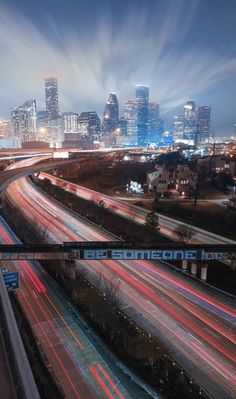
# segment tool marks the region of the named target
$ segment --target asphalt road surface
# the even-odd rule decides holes
[[[235,328],[236,312],[234,303],[223,297],[219,297],[196,283],[187,281],[184,277],[166,269],[162,263],[145,261],[81,261],[77,262],[77,267],[84,271],[88,277],[96,283],[98,274],[102,273],[108,280],[116,278],[119,285],[119,294],[123,310],[153,335],[161,338],[175,357],[195,379],[213,398],[222,399],[233,399],[236,395],[235,342],[236,344]],[[20,207],[28,219],[35,220],[47,229],[50,242],[79,241],[102,241],[113,240],[114,238],[76,216],[52,200],[39,190],[25,177],[11,184],[7,191],[8,198],[16,206]]]

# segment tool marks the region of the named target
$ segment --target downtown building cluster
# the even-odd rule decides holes
[[[58,80],[55,76],[45,77],[45,110],[41,110],[37,111],[36,100],[32,99],[20,106],[15,108],[11,113],[11,136],[17,147],[25,147],[34,145],[38,147],[53,147],[60,148],[66,143],[72,142],[72,146],[75,141],[81,145],[87,140],[92,142],[100,138],[100,119],[95,111],[91,112],[82,112],[80,115],[75,112],[64,112],[60,113],[58,95]]]
[[[195,145],[210,142],[210,134],[211,108],[212,107],[205,105],[201,106],[197,108],[194,101],[188,101],[184,106],[184,110],[182,115],[176,116],[174,117],[173,126],[173,137],[176,143],[182,142],[183,143]]]
[[[134,99],[128,100],[123,104],[123,112],[120,112],[119,102],[116,93],[111,92],[105,105],[103,116],[101,121],[96,111],[76,112],[60,112],[58,96],[58,79],[54,76],[45,77],[45,110],[37,110],[36,100],[32,99],[13,109],[11,113],[11,122],[0,121],[0,132],[1,138],[8,139],[8,147],[22,147],[32,146],[34,141],[36,146],[61,147],[74,148],[78,147],[91,149],[100,147],[133,146],[166,146],[181,143],[193,145],[210,142],[210,129],[211,107],[203,106],[197,108],[194,101],[189,101],[185,104],[183,114],[174,117],[172,131],[165,131],[164,120],[160,118],[159,103],[149,100],[149,86],[143,85],[136,85]]]
[[[164,125],[159,116],[159,103],[149,101],[149,86],[139,85],[135,87],[135,99],[126,101],[123,108],[123,115],[119,117],[119,106],[117,97],[115,93],[110,93],[108,100],[105,106],[102,129],[104,142],[111,146],[134,145],[144,147],[151,143],[159,144],[162,142],[164,133]]]
[[[110,93],[104,112],[102,129],[103,135],[103,139],[110,145],[135,145],[143,147],[155,145],[171,145],[175,143],[181,143],[192,145],[200,144],[209,142],[210,138],[211,107],[206,105],[197,108],[194,101],[188,101],[184,106],[184,113],[180,116],[175,116],[173,122],[173,130],[170,132],[164,130],[164,121],[159,114],[159,103],[149,101],[149,86],[139,85],[135,87],[135,99],[124,102],[124,111],[122,117],[119,117],[119,104],[115,93]]]

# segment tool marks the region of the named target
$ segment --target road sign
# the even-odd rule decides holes
[[[11,291],[15,289],[19,288],[19,272],[6,272],[8,273],[3,273],[3,277],[6,287],[8,291]]]

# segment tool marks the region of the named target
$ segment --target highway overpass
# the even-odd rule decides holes
[[[231,260],[235,261],[236,255],[236,245],[218,244],[219,245],[209,244],[198,244],[170,243],[167,244],[163,243],[159,244],[154,242],[123,242],[117,241],[97,242],[66,242],[62,244],[24,245],[26,244],[14,245],[0,245],[0,260],[53,260],[57,259],[66,260],[74,259],[97,260],[107,259],[118,260],[157,260],[172,261],[183,260],[203,262],[208,262],[218,260]]]
[[[43,161],[39,164],[32,165],[24,167],[19,167],[18,169],[16,165],[14,169],[9,169],[2,172],[0,172],[0,190],[1,192],[6,189],[9,184],[15,180],[20,179],[18,178],[30,175],[44,171],[52,169],[68,164],[76,162],[76,160],[74,159],[65,159],[67,160],[53,161],[48,161],[48,160],[44,162]]]

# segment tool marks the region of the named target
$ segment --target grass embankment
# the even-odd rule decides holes
[[[43,181],[39,180],[38,185],[48,194],[59,202],[77,213],[81,216],[103,228],[121,239],[127,241],[146,242],[150,241],[163,242],[169,242],[170,240],[157,232],[159,231],[154,231],[144,225],[139,225],[138,228],[136,223],[131,220],[128,220],[110,211],[106,206],[102,207],[98,202],[86,200],[66,191],[59,187],[52,185],[49,180],[45,179]]]
[[[180,221],[194,225],[203,229],[205,229],[217,234],[227,237],[233,240],[236,240],[236,212],[231,211],[224,207],[211,202],[205,201],[199,201],[196,205],[191,201],[187,202],[173,201],[160,201],[155,201],[155,211],[180,220]]]

